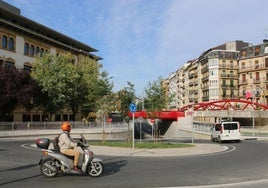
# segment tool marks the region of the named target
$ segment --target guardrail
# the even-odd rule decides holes
[[[7,131],[26,130],[34,130],[61,129],[61,126],[62,122],[0,122],[0,131]],[[99,128],[109,129],[112,128],[128,128],[129,126],[128,124],[124,122],[120,122],[116,123],[117,122],[109,123],[105,123],[87,122],[76,121],[74,122],[70,122],[72,126],[72,129],[85,129],[90,128],[88,129]]]
[[[0,122],[0,138],[15,138],[20,137],[31,138],[35,138],[39,136],[45,136],[49,138],[53,138],[61,132],[61,122],[35,122],[30,124],[26,122],[4,122],[6,123]],[[124,139],[128,138],[129,133],[131,129],[127,123],[116,123],[94,124],[86,124],[83,122],[71,122],[72,128],[72,135],[76,135],[83,134],[90,139]]]
[[[268,127],[253,127],[255,128],[248,126],[241,126],[240,130],[241,134],[241,136],[246,136],[263,137],[268,137]],[[206,134],[210,134],[212,130],[213,124],[194,123],[193,126],[193,131],[196,132],[201,132]]]

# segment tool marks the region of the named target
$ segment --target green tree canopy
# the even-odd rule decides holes
[[[105,79],[103,78],[109,74],[103,76],[101,70],[100,70],[102,66],[95,60],[85,57],[81,58],[77,63],[74,57],[70,54],[63,54],[56,56],[50,54],[46,54],[42,57],[37,58],[33,65],[32,76],[38,83],[41,86],[43,94],[45,94],[48,99],[43,101],[46,103],[41,104],[45,111],[51,115],[61,111],[64,108],[71,109],[75,117],[77,113],[83,108],[87,108],[87,112],[95,108],[96,98],[101,97],[111,90],[112,86],[109,82],[109,79]]]
[[[163,80],[160,76],[158,79],[152,82],[149,82],[146,88],[145,89],[146,99],[145,101],[147,108],[148,111],[158,111],[163,109],[166,107],[169,100],[167,96],[166,95],[164,87],[163,89],[162,82]]]
[[[37,84],[32,79],[29,74],[29,73],[22,70],[19,70],[14,67],[4,66],[0,66],[0,121],[4,121],[8,119],[6,118],[10,113],[16,109],[18,105],[22,105],[26,110],[30,110],[33,106],[32,100],[34,96],[38,90]]]
[[[124,116],[126,116],[129,110],[129,106],[132,101],[133,103],[136,98],[135,93],[134,84],[132,84],[132,83],[128,81],[127,84],[127,86],[123,88],[123,89],[118,92],[119,100],[121,103],[121,112],[122,112]]]

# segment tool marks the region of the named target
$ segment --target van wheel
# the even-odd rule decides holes
[[[211,136],[211,142],[214,142],[215,141],[212,135]]]

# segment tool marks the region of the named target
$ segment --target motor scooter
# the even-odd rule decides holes
[[[103,172],[104,168],[102,160],[98,158],[94,157],[94,156],[93,152],[89,149],[89,145],[87,144],[86,140],[82,134],[80,139],[75,139],[78,143],[80,140],[79,148],[81,149],[81,153],[79,158],[79,162],[78,166],[81,168],[81,172],[76,172],[78,171],[73,170],[73,163],[74,157],[65,155],[60,152],[60,151],[49,148],[50,144],[50,140],[47,138],[40,138],[36,140],[36,143],[37,147],[41,149],[42,153],[42,157],[39,163],[41,173],[46,177],[54,177],[62,173],[88,174],[93,177],[97,177],[101,175]]]

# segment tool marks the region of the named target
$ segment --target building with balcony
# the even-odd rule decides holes
[[[239,59],[239,98],[245,98],[250,99],[265,105],[268,105],[268,40],[263,40],[262,44],[248,46],[241,49]]]
[[[178,69],[177,74],[177,96],[179,96],[178,100],[178,108],[189,104],[202,102],[216,100],[235,98],[239,98],[239,71],[238,65],[239,59],[238,59],[241,48],[248,46],[248,43],[241,41],[232,41],[234,42],[229,42],[210,49],[204,52],[196,59],[188,61],[182,68]]]
[[[171,100],[168,107],[168,110],[177,109],[178,109],[178,99],[177,84],[178,76],[175,71],[175,73],[170,74],[168,78],[168,88],[167,86],[168,92],[167,92],[168,97],[171,97]]]

